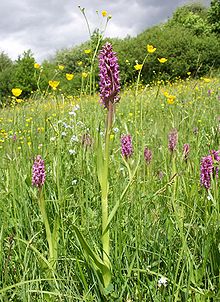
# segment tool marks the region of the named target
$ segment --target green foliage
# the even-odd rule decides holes
[[[10,89],[9,87],[12,81],[13,69],[13,63],[9,56],[3,52],[1,52],[0,57],[0,105],[1,107],[4,102],[5,104],[5,99],[10,93]]]
[[[19,302],[30,301],[42,302],[49,301],[83,302],[148,301],[176,302],[181,301],[193,302],[217,301],[220,296],[219,282],[220,253],[219,248],[220,235],[219,182],[212,179],[212,185],[209,191],[200,186],[200,159],[209,153],[210,149],[219,149],[219,79],[193,80],[189,79],[158,88],[154,86],[148,87],[135,98],[133,89],[121,94],[121,100],[117,105],[114,128],[119,130],[112,132],[111,141],[109,184],[109,216],[106,228],[110,229],[111,251],[112,292],[102,292],[99,283],[101,279],[100,270],[105,269],[99,259],[101,255],[101,216],[100,187],[96,168],[97,128],[103,131],[106,112],[98,103],[98,97],[85,97],[76,102],[80,107],[75,116],[69,114],[73,109],[73,104],[59,95],[46,97],[29,103],[19,104],[14,108],[1,109],[0,153],[0,165],[0,302],[13,301]],[[55,219],[58,218],[60,223],[55,272],[52,271],[44,226],[37,200],[37,189],[31,186],[31,170],[33,158],[40,153],[45,161],[46,173],[46,181],[43,190],[45,198],[47,215],[51,228],[56,229]],[[133,139],[133,155],[128,161],[122,160],[120,149],[120,138],[122,133],[130,133]],[[175,151],[171,154],[168,149],[168,135],[173,126],[178,130],[178,142]],[[150,164],[146,164],[143,154],[145,145],[153,151],[153,158]],[[184,143],[190,143],[190,152],[186,162],[182,152]],[[165,90],[176,97],[174,104],[169,105],[164,94]],[[82,138],[86,133],[91,138],[90,142],[82,144]],[[164,286],[159,283],[162,277],[167,281]],[[103,144],[104,137],[100,134],[99,138]],[[126,166],[133,172],[130,176]],[[137,106],[136,120],[134,113]],[[94,259],[96,266],[90,260]]]
[[[13,63],[11,59],[10,59],[8,55],[3,52],[1,52],[0,55],[0,73],[4,71],[6,69],[11,67]]]
[[[123,84],[128,83],[132,83],[137,77],[137,71],[134,70],[135,61],[142,62],[147,52],[146,45],[151,44],[157,48],[155,53],[148,55],[146,62],[143,67],[142,74],[142,80],[146,83],[158,79],[174,79],[177,77],[185,78],[189,71],[195,76],[200,76],[208,73],[213,69],[220,67],[220,42],[214,34],[205,35],[205,34],[196,36],[191,30],[185,28],[180,25],[173,26],[165,25],[160,26],[156,26],[142,33],[135,38],[128,38],[123,40],[115,39],[109,40],[112,42],[114,49],[117,53],[119,58],[121,80]],[[168,59],[166,63],[162,64],[158,62],[158,58],[162,57],[164,57]]]
[[[14,65],[13,72],[14,70],[13,81],[13,87],[10,88],[12,88],[17,87],[23,90],[23,94],[21,95],[26,96],[30,96],[31,92],[36,90],[37,88],[34,65],[35,61],[34,57],[30,50],[29,50],[25,52],[24,52],[22,56],[19,56]]]
[[[52,60],[43,62],[40,69],[32,68],[35,62],[32,52],[28,51],[21,56],[13,63],[5,53],[0,54],[0,93],[1,103],[7,102],[8,95],[11,95],[11,89],[17,87],[23,90],[22,98],[30,96],[31,91],[37,91],[44,94],[52,89],[47,85],[50,80],[58,80],[60,83],[59,88],[64,94],[71,95],[79,95],[77,94],[97,92],[99,79],[98,72],[98,62],[97,53],[101,46],[107,41],[112,43],[114,51],[116,51],[119,59],[121,84],[124,87],[131,85],[137,80],[138,72],[134,68],[137,62],[141,65],[147,53],[146,45],[150,44],[154,45],[157,49],[155,53],[149,54],[141,72],[141,80],[144,84],[162,79],[166,79],[173,80],[177,77],[186,77],[189,70],[192,75],[198,77],[219,69],[220,65],[220,40],[216,33],[219,33],[220,25],[220,19],[219,15],[220,11],[219,5],[220,1],[211,1],[211,7],[208,9],[199,4],[193,4],[184,6],[177,9],[169,20],[165,24],[152,27],[146,30],[135,37],[127,37],[123,39],[113,38],[109,38],[103,39],[102,34],[98,28],[91,35],[91,40],[69,49],[64,49],[57,52],[56,56]],[[66,73],[74,74],[74,79],[70,81],[66,80]],[[167,62],[162,64],[157,61],[162,57],[167,58]],[[87,78],[82,79],[82,72],[89,74]],[[63,71],[58,68],[59,64],[64,66]],[[91,49],[90,53],[86,54],[85,49]]]
[[[188,29],[190,29],[197,35],[199,35],[205,33],[209,33],[210,31],[211,30],[207,20],[207,14],[208,10],[200,4],[198,4],[194,3],[194,4],[184,6],[177,9],[174,13],[172,17],[168,22],[168,25],[172,26],[176,26],[180,25]]]
[[[212,0],[211,3],[210,8],[208,12],[208,20],[211,26],[211,30],[215,33],[220,34],[220,0]]]

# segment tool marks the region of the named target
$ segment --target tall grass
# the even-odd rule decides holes
[[[136,94],[134,90],[127,90],[122,93],[120,102],[117,106],[116,118],[110,138],[109,200],[109,212],[116,205],[129,181],[129,173],[121,156],[120,143],[120,135],[128,133],[133,137],[134,152],[128,163],[132,172],[141,158],[131,185],[124,196],[110,225],[111,235],[112,291],[103,293],[98,274],[86,253],[82,250],[73,227],[76,225],[94,251],[99,254],[102,249],[101,235],[101,209],[100,188],[96,168],[96,139],[99,127],[104,139],[105,112],[98,102],[98,97],[83,97],[79,100],[69,101],[62,98],[39,99],[1,110],[0,181],[0,301],[166,301],[220,301],[220,257],[219,244],[220,240],[219,189],[218,181],[213,182],[210,192],[200,186],[200,159],[212,149],[218,150],[220,146],[219,118],[220,114],[219,87],[219,79],[212,79],[208,84],[203,81],[178,81],[173,84],[161,85],[158,93],[158,87],[145,87]],[[34,158],[40,153],[46,165],[46,179],[44,194],[49,223],[52,229],[56,217],[60,222],[56,269],[49,276],[48,249],[44,224],[38,207],[37,192],[31,185],[31,171]],[[177,129],[179,138],[175,155],[175,167],[168,146],[168,134],[172,128]],[[145,164],[143,153],[145,145],[153,151],[153,159],[149,166]],[[188,162],[184,161],[182,152],[184,143],[190,143],[190,152]],[[164,95],[165,90],[176,96],[174,104],[168,104]],[[160,286],[159,281],[162,276],[168,281]]]

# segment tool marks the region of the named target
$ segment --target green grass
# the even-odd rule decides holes
[[[219,185],[213,181],[210,193],[200,186],[200,159],[213,149],[220,150],[220,102],[219,79],[212,79],[208,84],[203,81],[179,81],[172,85],[143,88],[136,98],[134,90],[127,90],[122,93],[120,102],[117,106],[113,133],[111,137],[109,205],[111,211],[129,182],[129,176],[124,162],[121,156],[120,141],[121,134],[128,133],[132,134],[134,153],[128,162],[132,172],[140,159],[136,175],[110,225],[112,276],[113,289],[108,295],[103,293],[98,276],[90,258],[81,249],[72,224],[77,225],[89,244],[98,253],[101,249],[101,197],[96,168],[96,141],[99,127],[104,132],[106,111],[98,104],[98,96],[71,100],[59,98],[39,99],[1,110],[0,127],[0,288],[0,301],[154,301],[211,301],[220,301],[220,232]],[[55,271],[49,274],[48,249],[45,231],[37,200],[37,191],[31,183],[33,159],[39,154],[43,156],[46,168],[46,180],[44,191],[49,222],[52,228],[56,216],[60,221],[57,267]],[[168,134],[172,128],[178,129],[178,145],[173,157],[168,149]],[[144,161],[143,152],[145,145],[153,151],[153,160],[148,167]],[[182,150],[185,143],[190,143],[190,153],[188,162],[183,161]],[[175,103],[169,106],[164,95],[165,91],[176,96]],[[92,142],[88,146],[82,145],[82,136],[89,133]],[[158,287],[158,281],[162,276],[166,277],[168,282],[167,286]],[[80,106],[75,115],[68,114],[76,104]]]

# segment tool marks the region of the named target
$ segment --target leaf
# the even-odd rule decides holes
[[[110,214],[109,215],[107,223],[105,228],[102,234],[102,236],[108,231],[109,227],[109,226],[117,211],[120,205],[120,204],[124,197],[128,189],[131,185],[133,181],[135,175],[137,171],[138,166],[140,161],[140,157],[139,159],[133,173],[132,174],[130,173],[131,174],[130,179],[127,185],[121,195],[119,201],[118,199]]]
[[[102,275],[106,274],[111,276],[111,273],[109,267],[105,265],[101,258],[95,253],[92,250],[89,245],[86,241],[85,239],[76,225],[73,225],[73,229],[75,230],[77,237],[83,250],[90,256],[97,267],[102,271]]]
[[[59,217],[57,216],[54,223],[52,237],[53,254],[54,259],[57,259],[57,247],[59,240],[59,228],[60,224],[59,221]]]

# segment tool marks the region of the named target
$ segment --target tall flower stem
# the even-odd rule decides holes
[[[102,173],[103,180],[101,188],[101,196],[102,218],[102,239],[103,255],[102,257],[105,264],[109,269],[111,268],[110,257],[110,233],[108,227],[107,229],[109,215],[108,214],[108,194],[109,184],[108,180],[109,168],[109,154],[110,136],[112,128],[113,119],[114,113],[114,103],[113,105],[110,101],[109,104],[108,112],[106,120],[105,145],[104,150],[103,175]],[[106,287],[110,284],[111,278],[112,277],[108,274],[104,274],[103,277],[104,286]]]
[[[39,196],[38,201],[39,207],[43,220],[43,221],[45,228],[46,234],[46,238],[48,243],[49,249],[49,263],[50,263],[53,268],[54,266],[56,261],[54,255],[54,251],[52,235],[50,228],[47,214],[46,209],[45,198],[44,200],[43,192],[42,188],[39,188]]]

